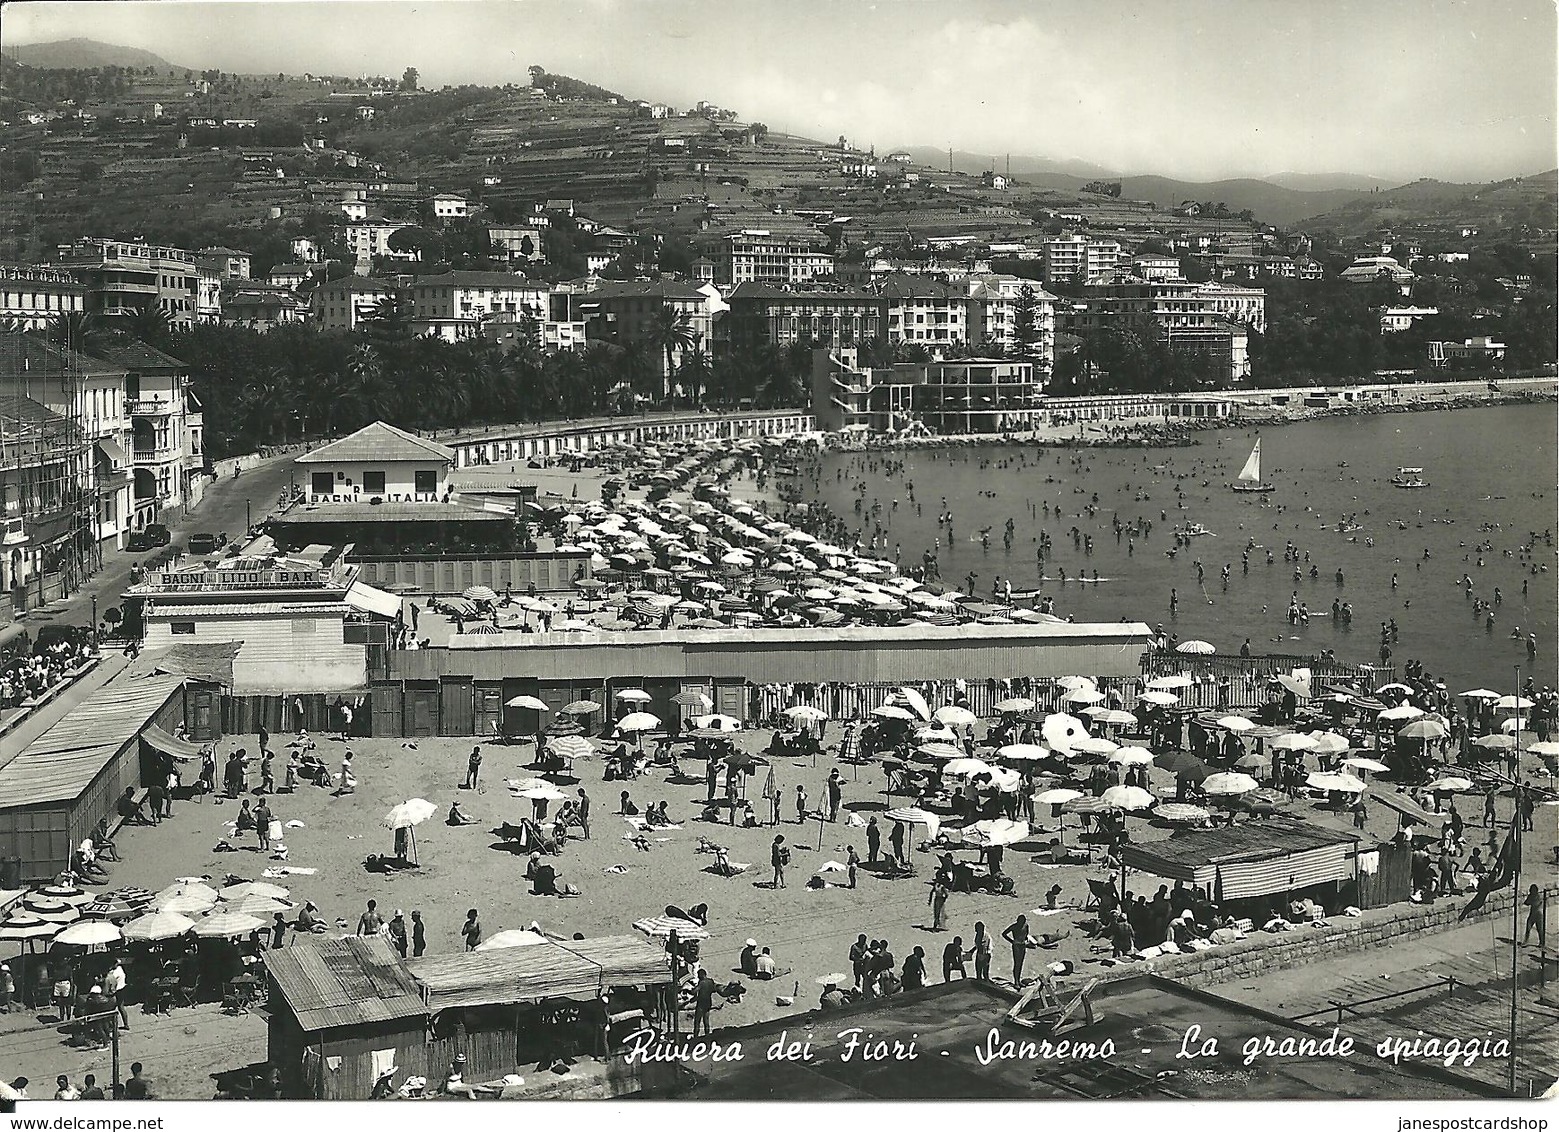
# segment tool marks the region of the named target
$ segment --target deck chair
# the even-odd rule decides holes
[[[1089,895],[1082,911],[1090,911],[1113,907],[1118,903],[1112,881],[1108,879],[1090,879],[1086,880],[1089,888]]]
[[[1091,1002],[1091,995],[1101,980],[1091,979],[1070,1000],[1063,1001],[1055,992],[1054,985],[1047,979],[1041,979],[1022,996],[1007,1013],[1007,1020],[1015,1025],[1053,1035],[1063,1032],[1073,1020],[1076,1012],[1080,1006],[1084,1014],[1084,1025],[1091,1026],[1097,1021]],[[1040,998],[1040,1005],[1032,1010],[1028,1009],[1035,998]]]

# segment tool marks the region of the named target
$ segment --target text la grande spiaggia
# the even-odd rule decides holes
[[[1264,1059],[1347,1059],[1368,1052],[1397,1064],[1405,1060],[1435,1061],[1447,1066],[1470,1066],[1480,1059],[1509,1057],[1509,1043],[1490,1034],[1475,1038],[1444,1038],[1417,1031],[1413,1037],[1390,1036],[1363,1050],[1335,1027],[1329,1034],[1261,1034],[1241,1039],[1236,1056],[1216,1035],[1207,1034],[1199,1023],[1185,1028],[1173,1059],[1180,1061],[1212,1060],[1235,1056],[1244,1067]],[[906,1038],[876,1035],[859,1027],[850,1027],[818,1041],[810,1029],[795,1037],[787,1029],[760,1050],[749,1051],[744,1042],[693,1038],[646,1029],[628,1038],[626,1057],[629,1064],[657,1062],[735,1062],[759,1059],[775,1063],[809,1063],[836,1058],[840,1063],[914,1061],[930,1052],[920,1049],[918,1033]],[[969,1051],[983,1067],[1002,1061],[1064,1061],[1109,1060],[1118,1053],[1113,1038],[1095,1040],[1011,1038],[994,1027]]]

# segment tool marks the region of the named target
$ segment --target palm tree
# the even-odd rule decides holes
[[[675,370],[677,355],[693,347],[699,338],[692,329],[688,313],[680,311],[667,302],[657,311],[651,321],[647,341],[665,355],[665,374],[668,378]]]
[[[172,324],[166,312],[160,305],[152,304],[128,315],[120,316],[112,320],[115,328],[146,344],[163,349],[170,344],[172,336]]]
[[[60,314],[50,323],[47,332],[50,342],[74,351],[90,353],[107,345],[112,339],[112,328],[102,316],[94,312],[71,311]]]
[[[684,355],[681,365],[676,370],[676,379],[680,395],[687,398],[696,405],[702,405],[705,394],[713,380],[711,361],[707,353],[696,348]]]
[[[364,324],[364,333],[374,345],[384,347],[402,344],[412,337],[411,323],[413,312],[410,296],[405,289],[398,288],[387,293],[378,300],[373,309],[373,314]]]

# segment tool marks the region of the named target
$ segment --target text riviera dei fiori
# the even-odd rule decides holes
[[[1379,1058],[1397,1063],[1406,1060],[1438,1061],[1447,1066],[1470,1066],[1480,1059],[1509,1057],[1508,1040],[1494,1039],[1491,1030],[1483,1038],[1442,1038],[1419,1031],[1412,1037],[1389,1037],[1377,1042],[1372,1051]],[[970,1051],[982,1066],[1013,1060],[1110,1060],[1118,1054],[1115,1041],[1107,1037],[1099,1041],[1008,1038],[994,1027]],[[750,1059],[743,1042],[702,1041],[645,1028],[626,1039],[628,1064],[659,1062],[737,1062]],[[1240,1063],[1247,1067],[1262,1059],[1352,1058],[1357,1050],[1355,1040],[1334,1028],[1328,1035],[1264,1034],[1247,1038],[1240,1044]],[[908,1039],[880,1037],[857,1026],[836,1032],[839,1062],[915,1061],[922,1056],[916,1033]],[[818,1060],[811,1030],[797,1041],[785,1030],[763,1050],[763,1060],[778,1063],[808,1063]],[[1220,1041],[1195,1023],[1183,1032],[1174,1060],[1193,1061],[1225,1057]]]

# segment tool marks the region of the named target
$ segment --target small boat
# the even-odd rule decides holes
[[[1233,491],[1241,493],[1268,493],[1275,490],[1275,485],[1261,483],[1261,441],[1258,437],[1250,455],[1237,476],[1237,482],[1230,485]]]
[[[1192,537],[1213,536],[1217,534],[1198,522],[1188,522],[1180,526],[1173,528],[1172,533],[1178,536],[1188,538]]]
[[[1405,467],[1398,469],[1396,474],[1391,478],[1390,482],[1393,486],[1406,489],[1428,488],[1430,483],[1422,478],[1423,468],[1415,468]]]

